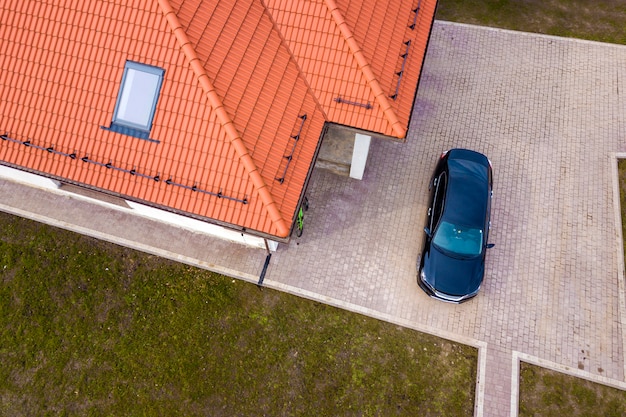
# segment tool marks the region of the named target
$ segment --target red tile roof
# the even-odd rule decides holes
[[[405,135],[437,0],[358,0],[295,1],[281,0],[225,0],[47,1],[5,0],[0,7],[0,135],[0,163],[103,191],[190,216],[276,238],[287,238],[316,155],[325,122],[333,122],[403,139]],[[126,60],[157,66],[165,71],[148,141],[109,130]]]

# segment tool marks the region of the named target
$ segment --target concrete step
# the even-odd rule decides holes
[[[320,168],[329,170],[340,175],[350,176],[350,167],[352,160],[352,155],[354,147],[354,132],[341,126],[331,125],[328,129],[322,143],[316,164],[316,168]]]
[[[315,165],[316,170],[318,168],[328,170],[336,174],[344,176],[349,176],[350,172],[350,165],[341,162],[325,160],[318,158]]]

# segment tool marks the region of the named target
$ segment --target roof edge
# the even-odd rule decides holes
[[[377,101],[396,135],[401,138],[406,137],[406,131],[392,107],[369,63],[342,14],[334,0],[324,0],[324,1],[334,20],[340,30],[368,83]]]
[[[262,177],[232,120],[224,107],[223,103],[211,81],[175,12],[168,0],[158,0],[159,5],[169,25],[179,44],[182,51],[188,59],[190,67],[195,74],[222,126],[225,130],[230,143],[244,166],[267,211],[272,222],[278,231],[278,236],[283,237],[288,236],[290,230],[270,192],[269,188]]]

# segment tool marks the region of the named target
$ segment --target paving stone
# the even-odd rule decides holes
[[[313,272],[316,281],[274,270],[271,279],[487,343],[488,358],[484,416],[510,415],[512,349],[618,380],[624,380],[624,353],[621,341],[617,275],[619,249],[614,245],[615,227],[610,169],[611,153],[624,150],[625,105],[617,87],[625,75],[626,47],[447,23],[435,22],[406,145],[374,140],[363,182],[340,178],[321,170],[314,173],[309,192],[311,201],[324,200],[324,204],[309,214],[313,227],[324,231],[315,237],[315,247],[304,255],[320,260]],[[485,152],[493,162],[495,174],[492,241],[497,245],[488,255],[486,280],[479,296],[471,302],[456,307],[429,299],[417,288],[415,264],[422,245],[427,183],[439,152],[452,147],[466,147]],[[346,291],[346,286],[333,284],[345,280],[361,291]],[[278,257],[290,257],[290,247],[279,250]],[[360,250],[367,255],[354,258],[347,252]],[[351,275],[345,275],[342,265],[350,265]],[[337,263],[332,254],[348,256]]]

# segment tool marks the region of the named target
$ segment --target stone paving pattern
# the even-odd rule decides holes
[[[310,204],[303,236],[283,245],[273,254],[265,279],[268,285],[293,287],[320,300],[332,299],[444,333],[486,344],[487,359],[483,415],[499,417],[511,414],[512,351],[516,351],[618,381],[625,381],[622,321],[619,309],[618,267],[620,259],[614,210],[612,172],[614,153],[626,151],[626,47],[435,21],[407,143],[373,140],[364,179],[359,181],[318,169],[313,172],[308,191]],[[488,253],[486,278],[482,290],[474,300],[458,306],[429,299],[416,284],[416,262],[422,246],[427,200],[427,184],[440,152],[453,147],[467,147],[486,153],[494,163],[494,192],[491,241],[497,245]],[[127,215],[127,211],[0,181],[1,209],[253,281],[259,277],[266,253],[214,240],[194,232],[172,228],[153,220]]]
[[[405,144],[374,140],[363,182],[315,171],[309,191],[310,209],[305,220],[305,233],[287,248],[283,246],[273,258],[267,278],[453,333],[487,342],[487,371],[484,415],[502,416],[510,414],[511,349],[607,377],[624,381],[624,364],[617,280],[618,255],[611,174],[612,153],[626,149],[626,47],[436,22],[427,54],[408,139]],[[453,147],[468,147],[488,154],[494,166],[494,193],[491,241],[497,245],[488,253],[486,278],[479,297],[458,307],[430,299],[416,286],[416,260],[421,249],[427,202],[427,184],[440,152]]]

